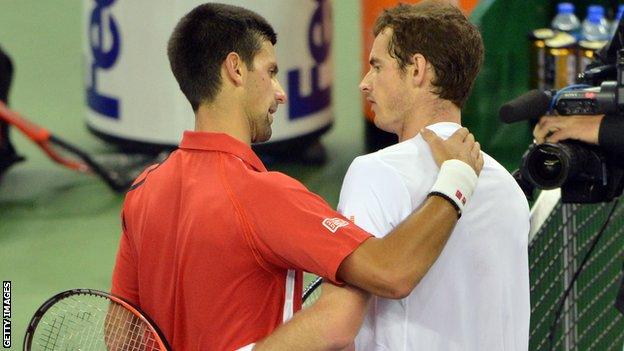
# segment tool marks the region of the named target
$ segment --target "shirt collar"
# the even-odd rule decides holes
[[[268,171],[265,166],[251,148],[251,147],[227,134],[221,133],[204,132],[188,131],[184,131],[183,137],[179,147],[182,149],[188,149],[223,152],[232,154],[245,162],[258,171],[264,172]]]
[[[458,124],[453,122],[439,122],[431,125],[426,126],[426,128],[431,130],[441,137],[449,138],[451,135],[462,127]]]

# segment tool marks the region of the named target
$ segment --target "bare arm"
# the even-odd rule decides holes
[[[440,254],[458,219],[456,210],[447,200],[433,195],[416,211],[409,216],[383,239],[370,238],[343,261],[338,271],[338,277],[352,285],[357,286],[376,295],[389,298],[402,298],[408,295],[424,276]],[[438,165],[449,159],[459,159],[471,165],[478,174],[484,164],[479,145],[464,127],[447,140],[443,141],[432,133],[427,131],[422,134],[430,146]]]
[[[257,351],[276,350],[342,350],[351,344],[363,321],[367,308],[369,294],[357,288],[348,286],[338,287],[328,283],[324,283],[321,288],[322,292],[318,300],[310,307],[295,314],[292,319],[278,328],[270,335],[256,344],[253,350]]]
[[[599,141],[599,131],[604,115],[595,115],[591,116],[548,116],[542,117],[534,129],[533,134],[537,143],[542,143],[546,142],[555,143],[568,139],[578,140],[587,143],[597,145]]]
[[[342,263],[337,274],[340,278],[377,295],[391,297],[406,296],[425,274],[438,256],[447,240],[457,220],[457,213],[454,207],[446,200],[436,197],[430,197],[419,210],[410,216],[390,234],[383,239],[368,239]],[[338,287],[324,283],[321,297],[313,306],[296,314],[292,320],[281,326],[270,335],[256,344],[255,350],[303,349],[308,350],[341,350],[350,346],[362,323],[367,309],[369,294],[351,286]],[[465,129],[445,142],[428,132],[423,134],[434,152],[434,157],[439,165],[447,159],[458,158],[470,164],[479,172],[483,164],[479,146]]]

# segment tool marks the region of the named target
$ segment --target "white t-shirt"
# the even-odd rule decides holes
[[[528,257],[529,209],[524,195],[510,174],[490,156],[484,154],[484,166],[474,193],[441,254],[430,270],[407,298],[395,300],[374,297],[362,328],[356,339],[356,350],[399,350],[524,351],[528,350],[529,320],[530,315]],[[422,204],[435,180],[439,169],[433,160],[428,144],[418,135],[413,138],[368,155],[357,157],[350,166],[342,187],[338,209],[355,223],[378,237],[383,237]],[[446,122],[427,126],[442,138],[447,138],[461,126]]]

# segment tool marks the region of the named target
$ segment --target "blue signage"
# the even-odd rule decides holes
[[[323,89],[319,87],[319,69],[320,65],[326,62],[329,57],[331,42],[331,33],[326,29],[331,27],[331,23],[326,23],[326,20],[330,20],[330,15],[323,12],[332,10],[326,0],[316,0],[318,6],[312,17],[309,25],[307,38],[309,51],[316,64],[311,69],[311,91],[309,95],[303,95],[301,91],[301,69],[289,70],[288,75],[289,117],[292,120],[304,117],[324,109],[330,105],[331,101],[331,85]],[[315,37],[315,33],[320,33],[320,36]]]
[[[120,50],[120,35],[117,23],[110,12],[106,13],[106,8],[112,5],[117,0],[95,0],[95,6],[91,13],[87,36],[88,35],[93,61],[90,69],[91,81],[91,85],[87,86],[86,93],[87,102],[88,106],[96,112],[108,118],[119,119],[119,99],[105,94],[98,90],[97,80],[100,70],[108,70],[113,67],[117,60]],[[104,35],[110,36],[111,44],[109,48],[104,48]],[[108,24],[106,29],[104,25],[105,19]]]

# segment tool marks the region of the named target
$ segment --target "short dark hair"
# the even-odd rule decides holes
[[[436,76],[432,83],[435,89],[434,93],[438,94],[440,98],[449,100],[461,108],[466,102],[483,61],[484,50],[482,38],[477,27],[471,23],[458,8],[444,1],[430,1],[426,0],[413,5],[400,4],[396,7],[384,10],[377,20],[374,26],[375,37],[386,28],[393,28],[393,33],[388,46],[388,53],[397,60],[400,68],[404,73],[407,66],[413,63],[411,57],[417,53],[422,54],[433,66]]]
[[[273,28],[263,17],[252,11],[236,6],[214,3],[208,3],[196,7],[187,14],[179,21],[169,39],[167,51],[171,69],[182,91],[190,103],[194,111],[198,110],[200,104],[213,102],[221,88],[222,82],[220,72],[221,65],[230,52],[237,52],[249,70],[253,70],[253,59],[260,50],[264,40],[270,41],[274,46],[276,42],[276,34]]]

